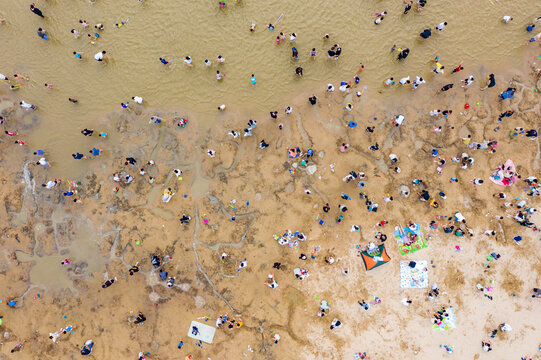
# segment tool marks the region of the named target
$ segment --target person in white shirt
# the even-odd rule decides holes
[[[447,22],[443,22],[439,24],[434,28],[436,29],[440,31],[441,31],[447,26]]]
[[[48,188],[46,189],[51,189],[55,187],[57,184],[56,178],[55,180],[51,180],[46,183],[47,184],[42,184],[42,186]]]
[[[461,222],[466,223],[465,218],[460,212],[456,212],[454,215],[455,221],[457,222]]]
[[[26,101],[20,101],[20,106],[27,110],[34,109],[36,109],[36,106],[33,105],[25,102]]]
[[[136,96],[132,97],[132,99],[133,100],[137,103],[140,104],[142,104],[143,100],[143,98],[139,96]]]
[[[63,329],[61,328],[60,330],[54,333],[49,333],[49,338],[53,340],[54,343],[58,342],[57,341],[60,337],[62,333]]]
[[[37,163],[39,165],[46,166],[50,166],[50,164],[46,161],[45,157],[42,157],[42,159],[41,157]]]
[[[417,76],[415,82],[414,80],[412,87],[413,85],[413,89],[415,89],[419,86],[424,83],[426,83],[426,81],[421,77]]]
[[[96,61],[103,61],[104,57],[106,53],[106,51],[103,51],[96,53],[94,57]]]
[[[413,302],[407,298],[403,298],[401,301],[401,302],[404,306],[408,306]]]
[[[224,104],[220,105],[220,107],[219,105],[218,110],[223,111],[226,109],[226,105]]]
[[[402,86],[407,86],[405,85],[410,83],[410,77],[408,76],[406,77],[405,77],[401,79],[400,78],[400,82],[399,80],[400,84],[402,84]]]
[[[245,258],[244,260],[240,262],[239,267],[239,272],[240,270],[240,269],[248,267],[247,266],[247,259]]]
[[[396,126],[398,126],[402,125],[403,121],[405,120],[405,116],[402,114],[400,114],[396,116],[394,122],[392,123]]]
[[[330,92],[334,92],[335,89],[333,85],[332,84],[328,84],[327,90],[325,91]]]
[[[206,66],[211,66],[211,62],[207,59],[206,60],[205,58],[204,63]]]
[[[507,16],[503,16],[502,19],[505,23],[508,23],[514,19],[510,16],[506,15]]]
[[[465,87],[470,85],[474,80],[474,79],[473,75],[470,75],[469,77],[463,80],[460,81],[465,83],[464,84],[462,87]]]
[[[192,66],[192,60],[190,56],[186,56],[184,59],[185,64],[189,66]]]
[[[8,77],[7,78],[4,74],[0,74],[0,80],[9,80]]]
[[[286,114],[290,114],[292,113],[292,109],[289,105],[288,107],[286,107],[285,112]]]
[[[293,42],[296,40],[296,34],[294,33],[293,32],[290,36],[290,41]]]

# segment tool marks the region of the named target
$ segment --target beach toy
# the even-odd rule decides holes
[[[137,240],[136,243],[136,245],[140,245],[141,244],[140,240]]]
[[[464,106],[465,109],[469,109],[470,107],[469,103],[466,103]]]
[[[476,102],[476,105],[479,106],[479,102]]]

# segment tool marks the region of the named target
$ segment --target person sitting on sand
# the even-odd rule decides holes
[[[102,283],[102,288],[106,288],[112,285],[117,279],[116,277],[113,279],[107,280],[103,285]]]
[[[181,224],[189,224],[189,223],[191,219],[191,217],[187,215],[183,214],[183,215],[180,219]]]
[[[142,322],[146,321],[146,318],[142,312],[139,312],[137,317],[134,322],[134,324],[138,325],[139,324],[144,323]]]
[[[488,76],[487,85],[480,90],[484,90],[488,88],[494,87],[496,84],[495,78],[493,73]]]
[[[82,347],[81,348],[81,355],[85,355],[84,356],[91,354],[93,346],[94,344],[92,339],[86,341],[84,346]]]
[[[340,326],[341,326],[342,323],[341,322],[338,318],[334,318],[332,321],[331,326],[330,324],[330,329],[332,330]]]
[[[132,266],[129,270],[129,275],[131,276],[135,273],[139,272],[139,267],[137,266],[138,264],[137,262],[136,264]]]
[[[265,285],[269,286],[270,288],[274,289],[278,287],[278,284],[274,278],[274,274],[269,274],[268,277],[267,282],[266,280]]]

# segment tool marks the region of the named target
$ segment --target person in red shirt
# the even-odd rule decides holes
[[[460,71],[464,69],[461,64],[453,70],[452,73],[455,73]]]

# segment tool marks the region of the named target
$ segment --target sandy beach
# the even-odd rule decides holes
[[[375,26],[373,13],[388,5],[367,5],[361,11],[364,28],[389,26],[384,34],[370,33],[369,44],[385,39],[373,57],[360,54],[364,45],[353,45],[354,38],[343,35],[357,52],[334,60],[325,53],[336,43],[342,43],[337,24],[330,40],[322,42],[323,27],[305,23],[301,61],[307,76],[295,77],[296,62],[287,58],[265,68],[266,56],[277,50],[268,46],[281,31],[290,35],[299,8],[284,2],[284,15],[271,34],[260,11],[269,9],[244,1],[211,6],[210,18],[230,16],[208,34],[209,39],[243,21],[242,33],[232,37],[254,48],[254,59],[232,64],[221,90],[214,79],[215,69],[227,69],[228,62],[205,69],[198,53],[196,67],[189,69],[181,62],[159,75],[164,84],[143,93],[163,55],[164,38],[143,52],[153,55],[153,64],[133,62],[133,69],[148,70],[139,82],[119,64],[131,56],[119,49],[98,72],[111,80],[111,88],[101,89],[93,82],[94,70],[70,68],[55,81],[55,70],[17,57],[2,62],[1,74],[21,73],[29,78],[19,90],[9,91],[13,78],[0,83],[0,113],[5,134],[0,138],[2,180],[0,286],[0,359],[113,359],[409,359],[541,359],[540,304],[532,290],[541,285],[539,186],[541,147],[535,131],[541,131],[541,62],[539,41],[525,45],[531,34],[523,30],[537,15],[516,5],[486,2],[490,9],[484,24],[471,24],[482,33],[491,23],[511,45],[484,57],[471,39],[470,50],[462,53],[465,42],[448,15],[449,27],[422,42],[412,40],[423,26],[411,25],[396,37],[412,49],[412,57],[398,63],[390,34],[406,19],[436,25],[452,4],[428,2],[427,8],[404,15],[402,2],[390,3],[382,23]],[[107,34],[135,28],[144,11],[155,17],[166,11],[151,1],[118,4],[125,14],[106,14],[109,5],[98,2],[73,5],[82,16],[106,19],[101,41],[138,49],[130,35]],[[63,43],[71,25],[62,20],[66,5],[44,1],[36,4],[55,33],[46,51],[71,53],[72,44]],[[42,21],[25,6],[1,9],[0,38],[18,36],[17,26]],[[216,329],[212,343],[195,341],[192,320]],[[385,86],[384,80],[393,76],[395,82],[408,75],[422,77],[427,83]],[[310,40],[320,51],[315,65],[309,65]],[[102,43],[85,51],[87,68]],[[246,68],[260,56],[264,60],[260,72]],[[115,30],[112,25],[129,14],[133,19]],[[39,84],[45,76],[57,86],[50,90]],[[88,91],[75,91],[73,81],[88,84]],[[80,104],[65,101],[70,94],[80,94]],[[489,74],[494,74],[495,86],[484,89]],[[256,72],[257,85],[249,85],[249,71]],[[21,99],[37,105],[36,109],[23,109]],[[515,18],[507,25],[500,19],[509,12]],[[164,82],[168,77],[183,77],[174,85]],[[145,96],[141,105],[129,98],[138,94]],[[282,43],[283,52],[302,45]],[[365,71],[359,71],[359,59],[367,59]],[[444,74],[434,72],[440,62],[446,66]],[[194,89],[172,92],[187,85],[190,80]],[[249,25],[257,20],[256,33],[249,33]],[[483,11],[481,5],[472,5],[472,13]],[[438,91],[447,84],[455,84],[449,91]],[[93,129],[90,136],[81,135],[82,129]],[[6,16],[23,12],[25,19]],[[126,110],[117,105],[129,99]],[[228,61],[237,54],[229,48]],[[32,32],[32,42],[42,41]],[[226,111],[215,109],[224,102]],[[463,83],[472,75],[472,85]]]

